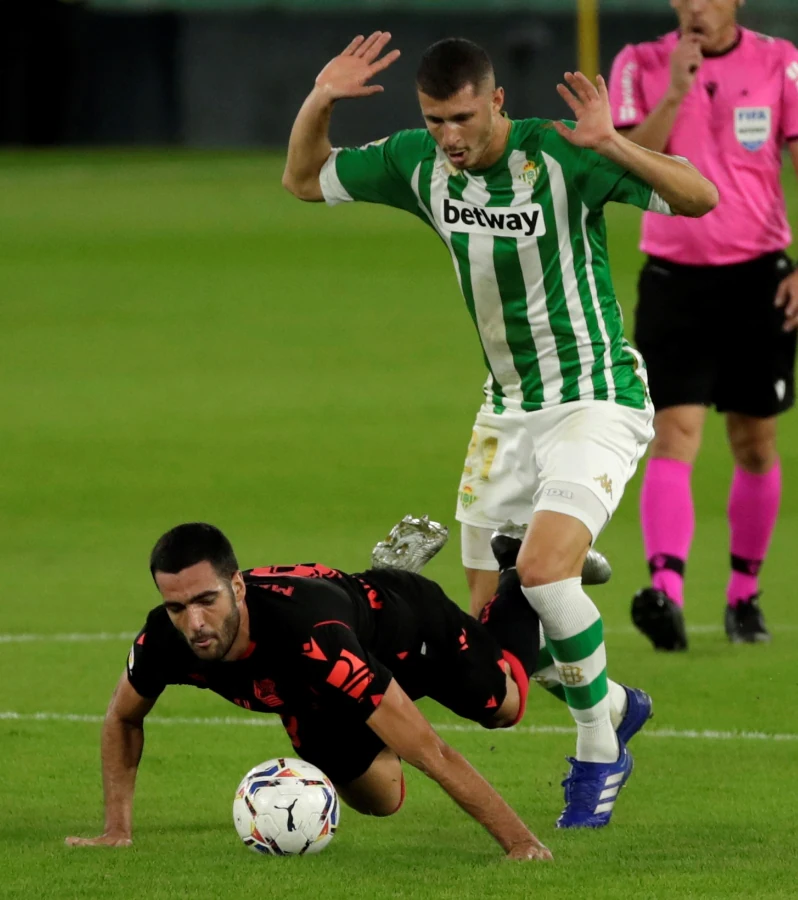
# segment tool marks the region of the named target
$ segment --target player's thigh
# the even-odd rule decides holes
[[[376,756],[366,771],[356,778],[346,783],[337,782],[333,779],[339,795],[348,806],[363,814],[378,816],[388,816],[398,811],[404,801],[405,785],[401,761],[395,752],[385,746]]]
[[[705,276],[690,271],[690,267],[677,266],[652,258],[642,269],[638,284],[638,302],[635,315],[635,342],[645,361],[652,400],[657,410],[688,404],[711,405],[717,376],[720,336],[714,311],[717,304]]]
[[[540,484],[534,503],[535,512],[548,511],[576,518],[585,526],[594,541],[614,513],[633,474],[653,435],[653,411],[649,408],[638,410],[605,401],[586,401],[569,404],[548,411],[547,421],[541,421],[542,429],[538,439],[539,476]]]
[[[492,728],[497,723],[497,717],[507,700],[518,703],[517,690],[508,698],[508,687],[515,687],[508,682],[507,666],[500,643],[487,628],[450,601],[450,605],[427,630],[427,667],[425,675],[424,693],[459,716]],[[508,714],[510,721],[515,717]]]
[[[495,594],[498,586],[499,568],[491,548],[491,537],[493,532],[492,528],[482,528],[467,524],[461,524],[461,543],[462,557],[470,598],[469,611],[474,617],[478,617],[481,611]]]
[[[526,435],[526,414],[512,411],[497,414],[483,406],[478,413],[469,443],[458,491],[456,517],[460,523],[493,531],[509,520],[521,525],[529,521],[536,484],[536,470],[534,454]],[[476,559],[465,555],[467,549],[464,545],[464,564],[470,568],[481,568]]]
[[[735,292],[726,323],[726,337],[715,400],[718,410],[763,419],[778,415],[791,408],[795,401],[796,332],[785,333],[783,310],[775,308],[773,302],[778,284],[793,267],[784,254],[772,254],[737,268],[740,273],[735,280]]]
[[[354,783],[366,773],[387,747],[365,722],[357,718],[321,710],[306,709],[296,714],[283,716],[283,723],[299,756],[321,769],[336,786]]]

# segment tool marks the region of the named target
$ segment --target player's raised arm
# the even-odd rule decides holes
[[[103,723],[101,746],[105,817],[105,826],[102,834],[93,838],[67,837],[66,844],[72,846],[129,846],[132,842],[132,813],[136,774],[143,750],[144,739],[143,720],[155,704],[155,700],[142,697],[132,686],[126,671],[121,677],[114,691]]]
[[[322,167],[332,151],[328,135],[333,105],[339,99],[365,97],[383,91],[382,86],[369,83],[373,77],[391,65],[400,55],[399,49],[380,56],[391,37],[390,33],[377,31],[367,38],[357,35],[342,53],[331,60],[318,75],[314,88],[300,109],[291,132],[282,184],[291,193],[305,201],[320,202],[324,199],[319,179]]]
[[[500,844],[509,858],[524,860],[551,860],[551,853],[529,830],[519,817],[497,792],[467,761],[462,755],[442,740],[396,681],[392,679],[379,706],[367,721],[372,730],[402,759],[419,769],[439,784],[461,807],[481,824]]]
[[[719,201],[718,189],[686,160],[668,156],[641,147],[619,134],[613,125],[607,87],[600,75],[595,86],[582,72],[565,74],[568,87],[562,84],[557,85],[558,92],[572,110],[577,121],[575,129],[571,129],[561,122],[553,123],[559,135],[576,146],[591,149],[630,172],[651,186],[668,205],[674,214],[698,218],[714,209]]]

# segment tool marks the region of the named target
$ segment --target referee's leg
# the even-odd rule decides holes
[[[640,495],[641,529],[651,580],[632,600],[632,618],[635,625],[652,643],[656,649],[670,651],[687,649],[683,611],[685,570],[692,541],[695,521],[691,484],[692,469],[700,448],[707,409],[711,404],[718,363],[714,351],[715,334],[711,312],[711,294],[707,289],[705,275],[691,267],[678,266],[661,260],[650,260],[641,272],[634,338],[646,362],[655,415],[654,421],[655,437],[651,443]]]

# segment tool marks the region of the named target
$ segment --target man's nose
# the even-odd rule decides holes
[[[202,609],[198,607],[192,607],[190,606],[188,610],[188,624],[192,631],[200,631],[204,624],[204,613]]]
[[[458,144],[460,133],[459,128],[460,127],[453,123],[444,123],[444,133],[443,131],[444,142],[446,146],[454,146]]]

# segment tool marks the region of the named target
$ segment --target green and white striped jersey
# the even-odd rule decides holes
[[[321,171],[321,187],[328,205],[355,200],[389,205],[413,213],[438,233],[451,253],[466,304],[476,326],[489,372],[486,393],[497,413],[509,409],[532,411],[576,400],[605,400],[640,409],[648,403],[643,361],[624,339],[622,318],[610,277],[603,206],[610,199],[669,214],[669,207],[646,183],[593,151],[576,148],[558,135],[546,119],[513,120],[503,157],[490,168],[463,172],[452,166],[426,129],[402,131],[360,149],[335,149]]]

